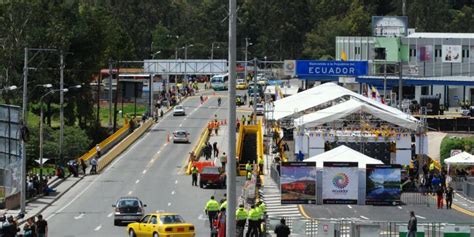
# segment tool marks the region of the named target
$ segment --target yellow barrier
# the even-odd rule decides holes
[[[135,130],[135,131],[125,138],[108,152],[103,156],[99,160],[97,168],[98,171],[100,171],[104,168],[124,151],[132,144],[144,133],[149,129],[154,122],[152,119],[150,119],[136,129]]]
[[[204,145],[208,140],[209,136],[209,130],[205,127],[195,147],[193,148],[192,153],[193,154],[197,157],[201,155],[200,154]],[[191,170],[193,161],[191,155],[190,155],[188,159],[188,165],[186,170],[186,174],[188,175],[191,174]]]
[[[130,125],[127,120],[124,125],[124,126],[108,137],[100,143],[99,144],[100,148],[103,149],[109,145],[122,135],[128,131],[130,127]],[[95,146],[86,153],[77,159],[78,163],[82,159],[87,162],[90,159],[95,156],[96,156],[96,148]]]

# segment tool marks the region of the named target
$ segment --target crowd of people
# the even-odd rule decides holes
[[[48,237],[48,224],[46,220],[44,220],[41,214],[36,217],[35,216],[29,217],[23,227],[23,235],[21,236],[28,237]],[[19,214],[15,219],[12,215],[7,217],[4,215],[0,217],[0,236],[5,237],[13,237],[18,236],[18,234],[21,230],[18,223],[18,220],[24,217],[24,214]]]

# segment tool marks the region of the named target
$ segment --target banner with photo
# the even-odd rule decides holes
[[[281,200],[281,204],[316,204],[316,162],[283,162],[280,168],[280,180]]]
[[[418,47],[418,52],[417,57],[418,55],[418,60],[424,62],[428,62],[432,61],[433,57],[433,46],[431,45],[423,45]]]
[[[401,166],[396,164],[388,165],[375,165],[367,164],[366,171],[366,205],[397,205],[400,203],[401,191]]]
[[[442,45],[442,62],[454,63],[458,63],[462,62],[462,56],[461,54],[462,50],[462,46],[460,45]]]
[[[323,177],[323,191],[322,196],[324,204],[357,204],[358,196],[358,162],[324,162]]]

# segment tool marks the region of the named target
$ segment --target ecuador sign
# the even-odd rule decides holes
[[[324,162],[323,177],[323,191],[322,196],[324,204],[357,204],[358,194],[358,162]]]
[[[318,77],[325,76],[323,77],[332,76],[356,76],[367,75],[368,69],[368,61],[324,61],[302,60],[296,60],[296,74],[300,77]]]

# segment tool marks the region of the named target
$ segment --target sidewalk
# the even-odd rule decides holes
[[[213,131],[209,138],[209,142],[212,146],[214,142],[217,142],[217,147],[219,151],[219,156],[217,157],[212,156],[213,161],[215,166],[220,167],[222,166],[219,157],[222,156],[223,152],[227,151],[228,149],[228,141],[227,137],[228,131],[228,127],[225,125],[221,125],[219,128],[217,137],[215,134],[213,129]],[[226,159],[230,160],[230,156]]]

